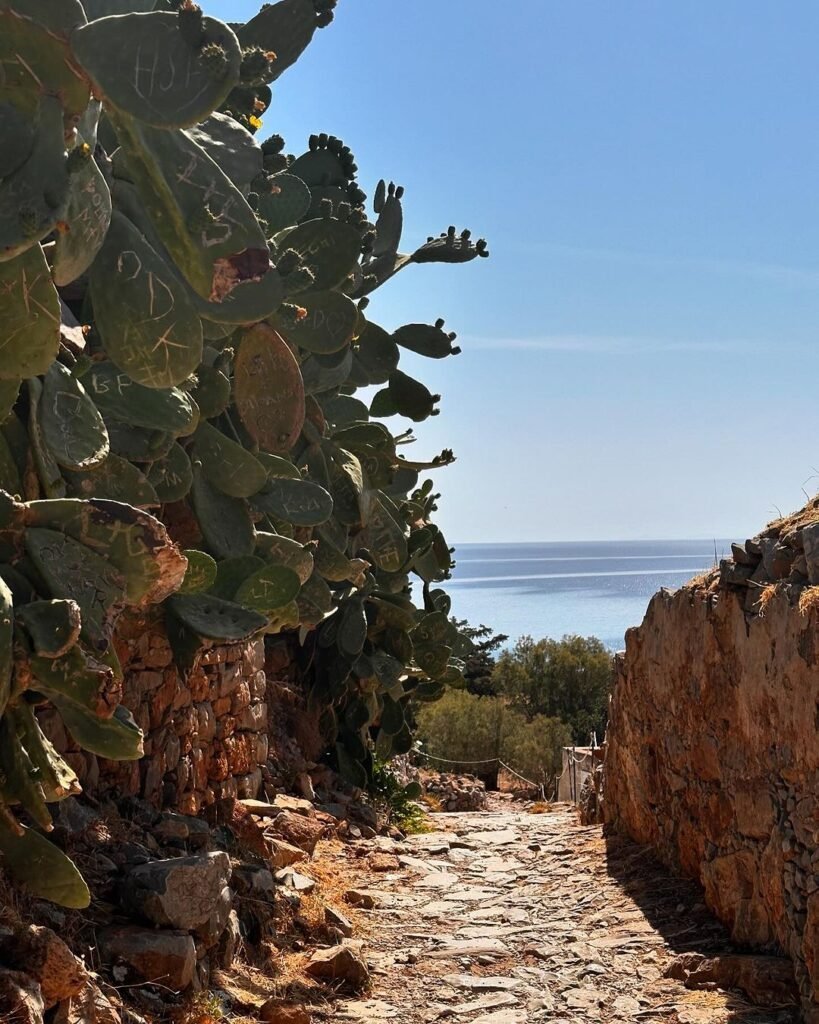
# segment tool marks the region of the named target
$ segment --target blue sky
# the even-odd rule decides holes
[[[792,511],[819,487],[819,404],[814,383],[819,365],[819,111],[816,64],[819,6],[799,0],[784,5],[705,0],[609,2],[554,0],[340,0],[334,22],[277,85],[263,134],[279,130],[297,153],[313,131],[341,136],[356,153],[362,186],[370,193],[380,176],[405,185],[405,244],[414,245],[452,223],[488,238],[493,258],[457,268],[411,268],[376,293],[368,315],[386,327],[444,316],[464,347],[463,355],[437,363],[410,357],[405,365],[443,395],[441,416],[419,426],[418,456],[453,446],[459,462],[440,474],[441,523],[452,542],[750,536],[778,511]],[[207,11],[234,20],[248,18],[254,5],[213,3]]]

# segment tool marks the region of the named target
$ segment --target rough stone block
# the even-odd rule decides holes
[[[44,1003],[39,984],[30,976],[22,972],[0,968],[0,1020],[9,1021],[15,1024],[43,1024]]]
[[[174,930],[160,931],[131,926],[104,929],[99,936],[99,946],[105,962],[110,963],[116,960],[123,960],[143,979],[165,985],[180,992],[189,987],[193,979],[196,962],[196,950],[193,938],[186,931]]]
[[[130,870],[123,886],[122,899],[126,908],[159,926],[180,929],[206,929],[209,935],[220,921],[223,928],[231,906],[224,910],[224,889],[227,885],[231,874],[230,859],[222,850],[201,855],[154,861]]]

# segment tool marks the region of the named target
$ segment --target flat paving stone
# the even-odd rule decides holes
[[[443,981],[454,987],[468,989],[474,991],[511,991],[521,988],[524,983],[519,979],[503,976],[485,976],[466,974],[449,974],[444,976]]]
[[[618,837],[605,838],[598,826],[580,826],[574,808],[555,804],[549,814],[533,815],[506,806],[503,810],[468,814],[433,814],[437,831],[394,844],[401,868],[387,876],[369,874],[365,856],[357,859],[354,887],[371,892],[377,905],[367,912],[367,946],[378,969],[372,974],[371,998],[314,1011],[314,1020],[388,1021],[392,1024],[437,1024],[451,1019],[461,1024],[585,1024],[797,1024],[796,1008],[754,1008],[737,993],[689,990],[663,973],[679,952],[694,951],[711,956],[734,951],[723,929],[706,911],[695,883],[671,876],[642,849]]]

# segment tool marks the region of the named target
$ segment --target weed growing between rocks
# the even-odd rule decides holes
[[[420,786],[416,783],[403,784],[388,763],[376,760],[373,765],[372,775],[368,791],[374,807],[380,819],[408,834],[419,834],[433,831],[418,801],[422,794]]]

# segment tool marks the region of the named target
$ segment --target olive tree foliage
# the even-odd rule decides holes
[[[494,762],[499,759],[532,782],[545,785],[561,771],[562,748],[572,742],[568,728],[557,718],[537,715],[529,719],[509,706],[505,698],[494,696],[478,696],[465,690],[449,690],[438,702],[422,706],[417,717],[417,735],[424,753],[451,763],[432,765],[447,770],[470,770],[482,774],[492,772]],[[484,765],[470,763],[479,761],[490,762]]]
[[[563,720],[569,730],[571,743],[588,744],[593,733],[602,741],[607,721],[609,695],[612,683],[613,661],[611,653],[598,638],[568,635],[559,640],[547,638],[535,641],[531,636],[522,636],[511,650],[501,653],[493,669],[492,680],[497,692],[503,694],[513,708],[532,721],[541,716]]]

